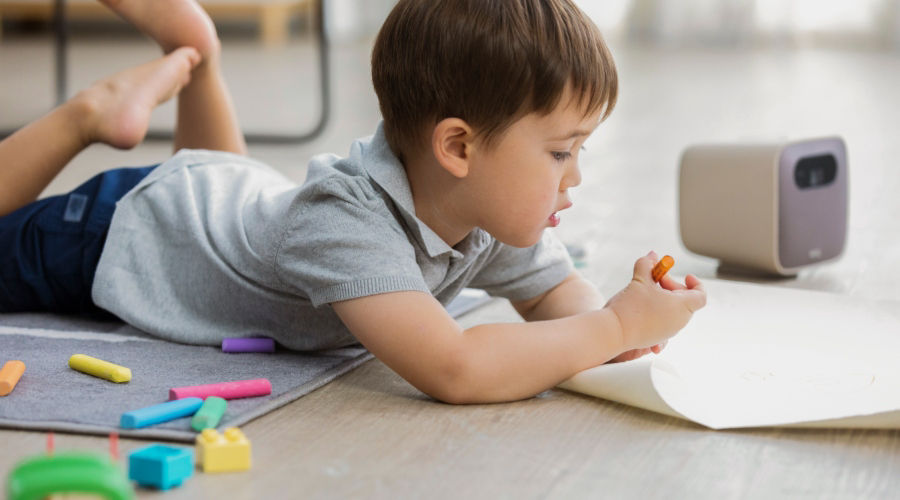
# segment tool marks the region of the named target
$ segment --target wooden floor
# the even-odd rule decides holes
[[[182,487],[164,494],[141,490],[138,497],[193,498],[663,498],[667,499],[896,498],[900,495],[900,431],[754,429],[738,431],[711,431],[687,422],[559,390],[551,390],[526,401],[495,405],[449,406],[426,398],[376,360],[326,386],[243,427],[253,444],[254,467],[250,472],[218,475],[198,474]],[[589,251],[585,273],[608,295],[625,285],[634,259],[652,249],[675,256],[675,274],[694,273],[705,279],[716,275],[716,262],[687,254],[678,240],[675,181],[679,154],[685,146],[698,141],[841,135],[848,141],[851,175],[851,211],[848,248],[842,260],[769,285],[815,289],[874,299],[900,299],[900,169],[897,164],[900,153],[900,56],[894,53],[857,52],[647,49],[612,46],[622,75],[619,108],[588,143],[582,162],[584,181],[575,196],[575,207],[563,214],[559,233],[567,242],[581,244]],[[340,48],[336,64],[336,119],[319,142],[294,148],[269,149],[253,145],[254,152],[293,177],[302,178],[301,162],[319,148],[345,155],[350,138],[373,126],[374,106],[364,64],[368,46]],[[0,471],[8,471],[16,460],[43,451],[44,433],[1,431]],[[78,159],[50,191],[67,189],[90,173],[128,156],[96,147]],[[516,319],[509,305],[498,301],[464,318],[465,324]],[[107,449],[105,438],[58,434],[57,449]],[[132,154],[141,158],[165,153],[165,145],[149,145]],[[123,453],[147,443],[123,439]],[[0,109],[7,98],[0,91]]]

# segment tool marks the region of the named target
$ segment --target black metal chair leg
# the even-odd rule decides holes
[[[298,134],[281,134],[245,132],[245,138],[248,143],[283,144],[296,144],[310,141],[319,136],[329,121],[331,110],[329,45],[325,27],[325,0],[319,0],[316,13],[320,96],[321,107],[318,121],[309,131]],[[56,101],[58,106],[66,100],[68,76],[68,28],[66,20],[66,11],[65,0],[54,0],[53,28],[54,34],[55,80]],[[174,136],[173,131],[163,130],[150,130],[146,136],[147,140],[172,140]],[[0,139],[14,133],[17,129],[0,131]]]

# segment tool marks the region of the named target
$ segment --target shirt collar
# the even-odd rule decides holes
[[[369,175],[387,194],[398,208],[400,213],[408,227],[431,258],[448,253],[453,258],[463,258],[463,253],[451,247],[428,226],[415,215],[415,208],[411,190],[404,166],[390,148],[384,135],[383,124],[379,123],[374,136],[357,141],[351,151],[351,158],[359,162]],[[461,242],[456,246],[460,249],[468,250],[485,245],[489,239],[481,229],[476,228]]]

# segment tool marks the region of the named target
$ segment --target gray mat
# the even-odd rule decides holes
[[[229,400],[226,413],[218,428],[238,426],[292,401],[326,384],[372,357],[364,348],[358,347],[312,353],[299,353],[280,349],[272,354],[226,354],[218,347],[191,346],[162,341],[121,323],[108,323],[42,314],[0,314],[0,365],[11,359],[23,360],[26,365],[25,373],[11,394],[0,398],[0,427],[34,430],[72,432],[104,435],[116,431],[122,436],[192,442],[196,436],[187,417],[141,429],[129,430],[119,428],[119,420],[122,413],[167,401],[169,388],[246,379],[267,378],[272,384],[272,394],[268,396]],[[131,368],[132,380],[127,383],[117,384],[72,370],[68,366],[68,358],[75,353],[85,354]],[[487,302],[487,294],[474,290],[465,290],[447,309],[454,316],[459,316]]]
[[[183,345],[155,339],[131,327],[117,323],[104,323],[47,315],[0,315],[0,366],[8,360],[19,359],[26,363],[25,373],[12,393],[0,399],[0,427],[36,430],[51,430],[95,434],[118,432],[121,436],[193,442],[196,435],[187,417],[143,429],[129,430],[118,428],[121,413],[167,401],[169,388],[245,379],[268,378],[273,392],[269,396],[229,400],[226,413],[219,427],[238,426],[296,399],[325,384],[369,359],[371,355],[361,347],[305,354],[283,350],[270,354],[247,353],[226,355],[220,348]],[[78,352],[131,368],[131,382],[117,384],[72,370],[68,366],[68,358]]]

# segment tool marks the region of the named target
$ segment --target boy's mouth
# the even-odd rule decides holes
[[[560,217],[558,213],[559,212],[555,212],[549,216],[548,220],[551,227],[557,227],[560,223]]]
[[[557,227],[560,223],[560,219],[559,212],[560,212],[571,207],[574,204],[570,201],[557,211],[553,213],[548,217],[548,221],[551,227]]]

